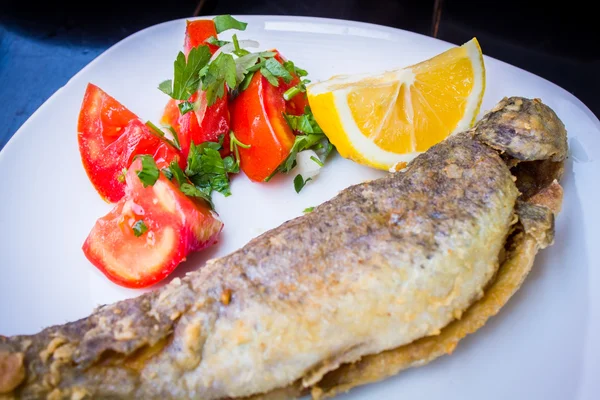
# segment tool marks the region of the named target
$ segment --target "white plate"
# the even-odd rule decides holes
[[[462,342],[454,354],[381,383],[353,390],[347,398],[397,399],[600,399],[600,256],[598,166],[600,154],[600,122],[578,99],[550,82],[502,62],[486,57],[487,81],[483,110],[489,109],[504,96],[538,97],[552,107],[568,128],[571,150],[566,169],[564,208],[557,221],[556,245],[541,252],[527,281],[506,307],[483,328]],[[98,197],[82,168],[77,145],[76,122],[86,83],[94,82],[141,117],[157,121],[167,98],[156,88],[158,83],[172,75],[172,63],[184,40],[185,19],[150,27],[116,44],[82,70],[33,114],[0,153],[0,266],[0,334],[9,335],[36,332],[49,325],[63,323],[88,315],[95,306],[141,294],[112,284],[86,260],[80,248],[95,221],[112,208]],[[249,22],[248,30],[238,36],[258,40],[263,48],[278,48],[284,55],[309,71],[314,82],[335,74],[373,71],[412,64],[451,48],[452,44],[402,30],[361,23],[313,18],[252,16],[239,18]],[[383,174],[335,156],[315,181],[308,184],[299,195],[294,192],[291,177],[281,177],[267,184],[251,184],[244,175],[235,177],[229,199],[215,194],[216,206],[226,225],[219,246],[193,256],[170,278],[201,266],[207,258],[224,255],[239,247],[258,234],[302,213],[303,209],[329,199],[344,187]]]

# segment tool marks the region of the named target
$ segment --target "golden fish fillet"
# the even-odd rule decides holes
[[[210,261],[204,268],[151,293],[103,307],[84,319],[27,336],[0,337],[0,392],[7,398],[93,399],[116,398],[172,399],[293,398],[308,394],[315,398],[329,397],[356,386],[382,379],[408,367],[422,365],[453,350],[461,338],[479,328],[506,303],[528,273],[537,251],[553,242],[554,216],[559,210],[563,192],[558,182],[567,150],[566,131],[556,114],[539,100],[514,97],[503,100],[470,131],[452,136],[412,161],[407,168],[384,178],[352,186],[308,214],[292,220],[256,238],[231,255]]]

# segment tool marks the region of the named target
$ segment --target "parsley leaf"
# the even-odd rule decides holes
[[[250,52],[244,49],[240,48],[238,39],[236,34],[235,33],[232,37],[233,42],[234,46],[234,50],[233,53],[239,57],[249,54]]]
[[[289,115],[286,114],[284,115],[288,124],[292,130],[306,134],[323,134],[322,130],[316,121],[311,111],[308,107],[305,109],[305,113],[299,116]]]
[[[209,204],[212,209],[214,209],[214,204],[212,201],[210,194],[206,190],[202,190],[194,186],[189,183],[185,182],[180,186],[180,190],[187,196],[200,198],[204,200]]]
[[[235,161],[236,167],[239,172],[240,160],[239,151],[239,147],[246,149],[250,149],[251,145],[247,145],[238,140],[234,133],[231,129],[230,134],[230,152],[231,152],[236,155],[235,156]]]
[[[263,66],[260,69],[261,74],[274,86],[279,86],[278,78],[283,78],[284,82],[288,83],[292,80],[292,76],[289,71],[284,68],[275,58],[270,58],[265,61]]]
[[[182,150],[181,149],[177,133],[171,126],[167,126],[166,129],[169,129],[173,137],[173,140],[168,139],[165,135],[164,131],[158,127],[150,121],[147,121],[146,124],[151,130],[155,135],[161,138],[174,147],[178,150]]]
[[[181,186],[182,184],[187,182],[187,179],[183,171],[179,165],[176,161],[171,161],[170,165],[169,166],[169,170],[174,178],[176,179],[177,183]],[[173,178],[169,178],[170,180]]]
[[[200,84],[200,72],[207,64],[211,58],[211,54],[208,46],[199,46],[191,49],[187,57],[180,50],[174,63],[174,79],[165,81],[159,84],[159,89],[174,99],[183,100],[188,100],[192,94],[196,92]]]
[[[229,156],[230,161],[225,161],[221,156],[219,152],[221,145],[213,142],[206,142],[202,143],[197,146],[192,142],[189,153],[188,160],[188,164],[185,173],[193,184],[199,189],[205,191],[209,196],[214,189],[227,197],[231,194],[229,183],[228,173],[234,173],[235,169],[233,159]]]
[[[205,40],[205,42],[216,46],[221,47],[232,42],[227,41],[219,40],[214,36],[210,36],[209,38]]]
[[[216,32],[219,33],[230,29],[234,29],[243,31],[246,29],[247,23],[237,20],[230,15],[220,15],[213,18],[215,25]]]
[[[308,207],[303,210],[303,213],[309,213],[313,211],[315,207],[313,206],[309,207]]]
[[[301,174],[298,174],[294,179],[294,187],[296,192],[299,193],[306,184],[309,181],[313,179],[309,177],[305,181],[303,178]]]
[[[172,180],[174,176],[171,170],[167,167],[161,169],[161,171],[165,176],[168,180]]]
[[[218,98],[222,98],[225,93],[225,83],[233,90],[237,84],[236,65],[235,60],[231,54],[220,53],[209,65],[203,77],[202,89],[206,92],[206,97],[208,106],[211,106]]]
[[[143,184],[144,187],[151,186],[155,184],[159,177],[159,171],[154,159],[151,155],[137,155],[136,158],[141,158],[142,169],[136,171],[136,173]]]
[[[303,77],[308,75],[308,72],[305,70],[295,66],[295,65],[292,61],[288,60],[283,63],[283,67],[291,73],[296,75],[299,77]]]
[[[185,115],[188,112],[192,111],[194,108],[193,104],[192,103],[188,101],[184,101],[184,102],[178,104],[178,107],[181,115]]]
[[[139,237],[145,233],[148,229],[147,225],[145,224],[143,220],[137,220],[132,227],[133,232],[136,237]]]

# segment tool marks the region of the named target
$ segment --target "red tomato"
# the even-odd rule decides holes
[[[277,87],[270,84],[260,73],[256,73],[247,89],[241,92],[230,104],[231,112],[231,126],[238,140],[245,144],[250,145],[249,149],[239,148],[240,160],[240,167],[252,181],[263,181],[274,172],[289,154],[294,142],[295,136],[283,115],[285,113],[293,115],[301,115],[308,104],[305,93],[300,93],[289,101],[285,101],[283,97],[284,92],[299,82],[297,75],[287,84],[281,78]],[[278,54],[277,58],[281,63],[283,60]]]
[[[227,93],[208,108],[204,91],[200,90],[188,100],[195,104],[194,111],[181,115],[177,106],[182,101],[170,99],[164,110],[161,123],[172,126],[178,134],[180,140],[182,156],[186,159],[192,142],[197,144],[207,141],[218,142],[220,134],[224,136],[222,155],[225,156],[229,154],[229,140],[230,118],[228,106]],[[204,41],[212,36],[217,37],[216,29],[212,20],[196,20],[187,22],[184,49],[186,56],[193,47],[207,45],[213,54],[218,48],[217,46],[209,45]]]
[[[177,150],[158,137],[152,134],[148,127],[134,114],[113,98],[93,84],[88,84],[81,107],[78,124],[78,142],[83,165],[90,180],[100,195],[109,202],[115,202],[123,198],[125,186],[122,177],[122,170],[128,168],[136,154],[156,154],[157,160],[162,158],[166,161],[170,161],[180,157]]]
[[[129,168],[126,178],[127,185],[126,194],[107,215],[98,220],[85,241],[82,248],[89,261],[114,282],[125,287],[140,288],[149,286],[160,281],[169,275],[191,252],[201,250],[216,243],[223,226],[217,215],[207,207],[204,202],[187,197],[170,181],[161,173],[154,186],[144,186],[135,172],[141,169],[141,160],[136,159]],[[137,221],[142,221],[148,229],[139,236],[135,235],[133,227]]]
[[[202,45],[207,45],[213,54],[218,48],[218,46],[212,45],[204,41],[213,36],[217,39],[217,34],[214,22],[211,20],[207,20],[199,19],[201,20],[187,21],[185,38],[184,43],[184,51],[186,56],[192,48]]]

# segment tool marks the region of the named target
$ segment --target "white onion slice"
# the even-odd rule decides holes
[[[310,157],[315,157],[318,161],[320,159],[316,152],[312,150],[303,150],[297,154],[296,159],[297,164],[291,172],[291,175],[295,176],[299,174],[302,175],[303,180],[305,181],[309,178],[313,178],[319,174],[322,167]]]

